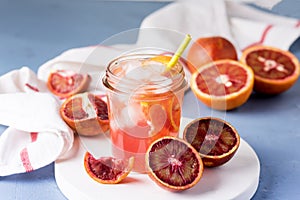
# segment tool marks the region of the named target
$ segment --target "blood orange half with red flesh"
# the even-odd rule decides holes
[[[113,157],[101,157],[97,159],[92,156],[89,152],[86,152],[85,156],[84,157],[84,166],[86,171],[91,178],[100,183],[107,184],[115,184],[120,182],[125,178],[126,178],[131,171],[133,166],[134,161],[134,157],[132,157],[127,160],[118,159]]]
[[[191,80],[191,88],[194,93],[198,99],[202,101],[206,105],[214,109],[221,110],[230,110],[238,107],[242,105],[247,101],[250,96],[252,92],[254,81],[254,76],[253,72],[251,68],[237,61],[231,60],[226,59],[212,62],[200,68],[197,72],[192,75]]]
[[[66,98],[71,96],[72,95],[86,91],[88,87],[91,80],[91,77],[87,74],[82,74],[69,70],[57,70],[49,74],[49,76],[47,82],[48,89],[55,95],[61,98]]]
[[[80,135],[91,136],[106,132],[109,128],[108,110],[106,102],[102,100],[100,96],[95,95],[91,93],[81,93],[72,96],[65,100],[60,109],[60,114],[64,121],[75,131]]]
[[[296,56],[291,53],[292,52],[282,50],[278,48],[267,46],[263,46],[253,46],[248,48],[244,50],[241,58],[241,62],[245,63],[253,69],[255,76],[254,90],[259,93],[275,95],[273,94],[279,94],[287,90],[292,87],[297,80],[299,76],[300,72],[299,61]]]
[[[203,118],[196,119],[191,122],[185,127],[183,135],[185,141],[191,144],[199,153],[203,160],[204,166],[209,167],[214,167],[222,165],[229,161],[233,157],[237,150],[239,146],[240,142],[240,137],[236,129],[232,125],[225,121],[218,118],[207,117]]]
[[[167,190],[174,191],[182,191],[190,188],[194,186],[198,183],[202,176],[203,170],[203,164],[199,154],[190,144],[181,139],[174,137],[169,136],[165,136],[153,142],[149,147],[146,154],[146,162],[148,170],[148,174],[153,181],[163,188]]]

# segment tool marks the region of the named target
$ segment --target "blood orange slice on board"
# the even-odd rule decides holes
[[[198,183],[202,176],[203,170],[203,164],[200,156],[198,152],[188,143],[181,139],[175,137],[167,136],[156,140],[150,145],[147,151],[146,156],[146,164],[148,169],[148,173],[151,179],[156,183],[163,188],[167,190],[174,191],[182,191],[190,188],[194,186]]]
[[[86,171],[91,178],[100,183],[107,184],[115,184],[120,182],[127,177],[130,172],[131,172],[134,162],[134,157],[131,157],[127,160],[118,159],[113,157],[101,157],[97,159],[92,156],[88,151],[85,155],[84,160],[84,166]]]
[[[237,61],[231,60],[226,59],[212,62],[198,69],[198,71],[192,75],[191,80],[191,89],[199,100],[209,107],[219,110],[230,110],[238,107],[242,105],[247,101],[249,97],[252,92],[254,81],[254,77],[253,72],[251,68]]]
[[[49,76],[47,82],[48,89],[55,95],[61,98],[66,98],[78,93],[80,93],[86,91],[88,87],[91,80],[91,77],[87,74],[83,75],[70,70],[57,70],[49,74]]]
[[[265,94],[279,94],[287,90],[292,87],[297,80],[299,76],[300,72],[299,61],[291,52],[268,46],[253,46],[244,50],[241,58],[241,62],[245,63],[253,69],[255,76],[254,91]]]
[[[187,57],[187,66],[188,70],[192,73],[196,72],[199,68],[208,63],[214,61],[225,59],[237,60],[237,54],[236,50],[234,46],[230,41],[223,37],[219,36],[213,36],[211,37],[202,37],[197,39],[192,45],[188,52]]]
[[[240,144],[240,137],[236,129],[232,125],[225,121],[217,118],[212,118],[208,117],[206,118],[202,118],[196,119],[191,122],[185,127],[183,135],[185,141],[189,143],[199,152],[205,167],[216,167],[224,164],[232,158],[236,152]]]
[[[91,93],[81,93],[72,96],[65,100],[60,109],[60,114],[64,121],[75,131],[80,135],[91,136],[106,132],[109,128],[108,110],[106,102],[104,101],[98,96]]]

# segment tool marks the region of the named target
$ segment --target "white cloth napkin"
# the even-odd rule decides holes
[[[2,134],[0,138],[0,176],[24,172],[28,172],[39,168],[49,164],[71,148],[73,141],[73,132],[66,125],[59,116],[58,110],[59,108],[59,101],[50,94],[45,92],[46,88],[45,83],[37,78],[36,74],[27,67],[24,67],[18,70],[12,71],[0,77],[0,122],[2,125],[9,126]]]
[[[233,1],[215,0],[208,1],[206,0],[185,0],[172,3],[157,11],[149,15],[141,24],[141,28],[164,29],[169,31],[153,31],[149,34],[144,34],[142,29],[138,43],[157,44],[164,44],[169,48],[175,48],[171,46],[178,45],[177,38],[173,35],[180,33],[184,35],[189,33],[195,41],[198,37],[205,37],[218,35],[229,39],[236,47],[239,52],[248,47],[256,44],[271,45],[288,51],[291,44],[299,37],[300,31],[300,20],[276,15],[259,10],[244,4]]]
[[[104,93],[101,82],[105,67],[111,59],[121,54],[125,50],[112,47],[95,46],[68,50],[55,58],[47,62],[39,67],[37,75],[27,67],[23,67],[18,70],[12,71],[0,77],[0,124],[4,125],[8,127],[2,134],[0,138],[0,176],[4,176],[19,173],[28,172],[38,169],[47,165],[59,158],[63,158],[65,153],[73,146],[74,133],[66,124],[59,115],[59,111],[61,104],[64,100],[59,99],[53,95],[47,88],[46,83],[49,73],[56,69],[61,69],[72,70],[79,73],[88,73],[92,78],[88,91],[95,93]]]
[[[221,35],[231,40],[239,50],[257,43],[276,46],[287,50],[295,39],[299,37],[300,27],[299,20],[266,13],[236,2],[217,0],[210,1],[202,0],[190,1],[186,0],[172,3],[149,15],[144,20],[139,31],[137,43],[131,45],[93,46],[69,50],[40,66],[37,75],[27,67],[7,73],[0,77],[0,124],[9,126],[2,134],[0,138],[0,176],[32,171],[47,165],[61,157],[73,146],[73,132],[61,119],[58,112],[61,102],[49,92],[46,86],[46,81],[50,72],[55,69],[71,69],[79,73],[83,72],[91,74],[92,80],[89,91],[96,92],[103,92],[101,81],[104,71],[109,61],[118,56],[127,52],[133,52],[141,47],[153,47],[162,48],[174,52],[186,33],[190,33],[194,40],[198,37],[214,35]]]

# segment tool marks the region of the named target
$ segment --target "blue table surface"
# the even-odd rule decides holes
[[[98,44],[114,34],[134,28],[138,28],[144,17],[167,4],[167,2],[141,2],[107,1],[94,0],[84,1],[77,0],[73,1],[61,0],[46,1],[34,0],[21,1],[9,0],[0,0],[0,75],[23,66],[28,66],[36,72],[40,65],[71,48],[80,47]],[[253,199],[300,199],[300,156],[298,148],[300,141],[300,80],[290,90],[276,97],[265,97],[253,94],[245,105],[235,110],[226,113],[226,120],[230,122],[236,127],[240,134],[255,150],[260,160],[261,168],[259,187]],[[66,199],[56,184],[54,174],[54,163],[30,173],[0,177],[0,199],[12,200],[17,199]],[[271,12],[300,19],[300,0],[284,0],[274,7]],[[198,117],[192,106],[197,106],[197,101],[191,92],[187,92],[184,105],[184,115],[190,117]],[[297,40],[289,49],[300,59],[300,40]],[[0,134],[6,127],[0,126]],[[205,107],[202,112],[210,112]]]

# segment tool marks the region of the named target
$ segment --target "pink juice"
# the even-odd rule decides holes
[[[113,151],[115,157],[124,158],[135,157],[135,162],[133,170],[139,172],[146,172],[145,161],[145,154],[150,144],[155,140],[165,136],[177,136],[179,130],[181,114],[181,109],[186,83],[183,70],[182,65],[178,64],[168,72],[165,71],[165,63],[155,61],[150,59],[152,55],[133,55],[120,58],[110,63],[106,76],[103,80],[104,85],[108,88],[108,99],[110,126],[110,132]]]

